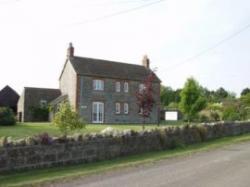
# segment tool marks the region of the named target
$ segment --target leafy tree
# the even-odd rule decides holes
[[[161,91],[160,95],[161,99],[161,102],[163,106],[167,106],[172,102],[175,100],[175,95],[174,90],[170,87],[161,86]]]
[[[175,98],[174,102],[179,103],[181,99],[180,92],[181,94],[182,89],[176,89],[175,92]]]
[[[228,92],[228,94],[227,98],[237,99],[236,98],[236,93],[234,92]]]
[[[212,103],[216,103],[220,101],[220,99],[218,99],[218,98],[215,91],[207,89],[207,88],[202,87],[202,91],[204,96],[206,97],[207,101],[207,102]]]
[[[250,106],[250,93],[247,94],[242,96],[241,97],[240,99],[242,103],[244,106]]]
[[[246,95],[250,93],[250,89],[248,88],[246,88],[242,90],[241,95],[242,96]]]
[[[202,93],[202,90],[200,86],[196,80],[192,78],[189,78],[186,82],[184,87],[182,91],[181,92],[181,97],[180,106],[182,111],[185,115],[188,122],[193,121],[197,116],[198,112],[205,108],[206,104],[206,100]]]
[[[143,125],[142,127],[144,130],[145,126],[145,119],[149,117],[150,117],[151,112],[155,101],[154,102],[153,93],[153,80],[155,79],[155,75],[153,72],[149,74],[144,81],[144,87],[143,89],[136,92],[137,104],[139,108],[139,113],[143,118]]]
[[[16,124],[16,121],[15,116],[13,112],[10,108],[6,107],[0,107],[0,126],[3,125],[3,126],[14,125]]]
[[[175,102],[171,102],[168,106],[168,109],[178,109],[179,108],[179,104]]]
[[[174,90],[170,87],[166,86],[161,86],[161,95],[160,93],[161,99],[161,103],[163,107],[170,107],[168,106],[172,103],[179,103],[180,101],[180,95],[181,89]]]
[[[222,101],[229,97],[234,98],[236,97],[236,94],[235,93],[226,91],[225,89],[221,87],[215,91],[207,89],[207,88],[202,87],[202,91],[207,100],[207,102],[212,103],[217,103],[224,102]]]
[[[73,111],[69,103],[67,102],[63,103],[61,103],[59,107],[59,111],[55,114],[55,116],[53,120],[53,124],[58,127],[63,134],[66,135],[71,131],[78,129],[81,129],[85,127],[85,121],[81,118],[77,112]]]
[[[227,98],[229,94],[224,88],[220,87],[220,88],[216,90],[215,94],[218,100],[221,101],[226,98]]]

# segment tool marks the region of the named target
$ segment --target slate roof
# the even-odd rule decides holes
[[[141,65],[130,64],[126,63],[98,59],[83,57],[79,57],[75,56],[70,58],[70,61],[73,67],[77,74],[81,75],[92,76],[96,76],[110,78],[114,78],[128,80],[134,80],[143,81],[152,71]],[[156,75],[156,79],[155,82],[160,82],[160,80]]]
[[[33,102],[37,100],[38,101],[43,98],[50,102],[51,101],[55,99],[56,98],[61,95],[61,93],[60,89],[44,88],[25,87],[24,90],[25,94],[25,98],[28,99]]]
[[[45,88],[33,87],[24,87],[25,91],[36,92],[48,92],[57,94],[60,93],[60,89],[49,88]]]
[[[17,104],[19,97],[19,96],[16,91],[7,85],[7,86],[4,87],[0,92],[0,106],[4,106],[15,107]]]

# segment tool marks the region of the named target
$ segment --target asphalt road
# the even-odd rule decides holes
[[[250,142],[246,142],[240,144],[228,146],[223,148],[207,152],[198,153],[191,156],[165,160],[153,164],[141,166],[134,168],[130,168],[113,172],[109,172],[101,175],[96,175],[77,180],[73,182],[64,184],[58,184],[58,186],[83,187],[81,186],[96,187],[183,187],[181,186],[190,187],[250,187]]]

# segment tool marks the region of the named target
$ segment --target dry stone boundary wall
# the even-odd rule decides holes
[[[161,130],[156,130],[140,132],[132,132],[116,135],[98,135],[80,136],[76,139],[71,138],[62,140],[63,139],[56,139],[49,145],[38,144],[32,145],[17,145],[19,144],[11,145],[7,145],[0,147],[0,172],[37,168],[41,168],[66,165],[95,162],[124,156],[137,154],[152,151],[172,149],[179,146],[192,144],[228,136],[233,136],[246,133],[250,133],[250,122],[243,122],[239,123],[227,123],[198,126],[188,126],[181,128],[168,128]]]

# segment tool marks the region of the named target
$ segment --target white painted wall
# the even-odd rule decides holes
[[[60,89],[63,95],[67,94],[69,99],[69,101],[72,107],[75,108],[76,98],[76,92],[77,76],[75,71],[70,61],[67,61],[64,69],[60,79]]]

